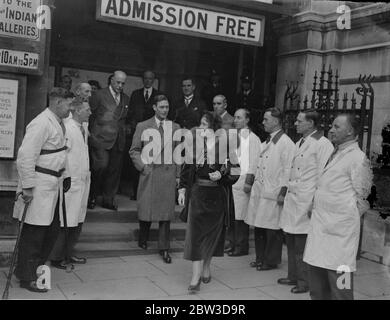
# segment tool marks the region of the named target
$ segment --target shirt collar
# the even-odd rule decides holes
[[[302,137],[302,140],[306,140],[305,141],[310,137],[318,131],[316,130],[315,130],[307,136],[306,137]]]
[[[53,111],[48,108],[48,109],[54,116],[59,123],[63,122],[62,121]]]
[[[159,120],[155,115],[155,118],[156,124],[159,129],[160,126],[161,121],[164,128],[165,123],[165,120]]]
[[[187,100],[192,100],[194,96],[194,94],[189,95],[191,96],[185,97],[187,96],[184,97],[186,101]]]
[[[109,89],[111,93],[114,98],[115,99],[117,95],[121,95],[120,94],[115,92],[110,84]]]
[[[147,91],[150,97],[151,94],[153,89],[152,87],[148,88],[145,88],[144,86],[144,95]]]
[[[223,118],[227,113],[226,109],[220,117]]]
[[[280,129],[270,134],[271,141],[274,137],[275,135],[276,137],[276,133],[277,134],[283,129]]]
[[[343,143],[337,147],[337,151],[340,151],[345,149],[358,141],[357,140],[356,138],[354,139]]]

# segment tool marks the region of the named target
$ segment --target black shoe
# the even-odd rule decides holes
[[[240,251],[230,251],[229,253],[228,251],[228,256],[235,257],[248,255],[248,252]]]
[[[255,269],[258,271],[263,271],[275,269],[277,268],[277,265],[263,264],[259,266]]]
[[[102,208],[105,208],[111,210],[116,211],[118,210],[118,206],[112,203],[111,204],[103,203],[102,206]]]
[[[48,289],[44,288],[38,288],[36,281],[20,281],[20,287],[23,288],[24,288],[32,292],[40,293],[44,293],[48,292]]]
[[[87,208],[90,209],[94,209],[96,205],[96,199],[92,198],[94,199],[89,199],[88,201]]]
[[[147,250],[147,242],[146,241],[144,242],[138,242],[138,246],[144,250]]]
[[[289,279],[290,278],[281,278],[277,280],[277,283],[283,285],[294,285],[294,287],[297,283],[297,281]]]
[[[162,257],[164,262],[168,264],[169,264],[173,261],[172,260],[168,252],[168,250],[162,250],[161,249],[160,254]]]
[[[190,285],[188,288],[188,293],[190,294],[194,294],[199,291],[200,291],[201,277],[196,285]]]
[[[82,258],[74,256],[70,257],[69,263],[70,262],[76,264],[86,264],[87,260],[86,258]]]
[[[308,292],[310,290],[306,287],[300,287],[296,286],[291,289],[291,293],[297,294],[304,293]]]
[[[56,261],[52,260],[51,262],[51,266],[59,269],[66,270],[73,270],[74,268],[73,264],[67,264],[66,261],[62,260],[63,261]]]
[[[262,263],[260,262],[254,261],[250,263],[250,267],[255,268],[256,268],[262,265]]]
[[[207,276],[209,277],[201,277],[202,282],[206,284],[210,282],[211,280],[211,276]]]
[[[235,249],[231,246],[226,246],[224,249],[224,253],[227,253],[235,251],[233,250]]]

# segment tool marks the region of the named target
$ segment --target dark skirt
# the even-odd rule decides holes
[[[206,260],[214,256],[224,256],[224,250],[225,227],[224,222],[225,202],[224,189],[220,186],[200,186],[195,183],[192,188],[189,202],[187,227],[186,234],[184,252],[184,259],[193,261]]]

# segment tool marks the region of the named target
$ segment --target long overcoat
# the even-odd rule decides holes
[[[139,123],[138,122],[129,153],[135,167],[140,173],[140,177],[137,194],[138,219],[144,221],[169,221],[174,219],[176,184],[176,179],[180,174],[180,166],[174,163],[173,158],[173,152],[178,142],[173,141],[174,132],[181,128],[175,123],[169,120],[165,120],[164,138],[160,140],[161,136],[155,117],[153,117],[145,121]],[[153,146],[155,147],[152,152],[148,152]],[[172,161],[169,161],[169,153],[172,157]]]

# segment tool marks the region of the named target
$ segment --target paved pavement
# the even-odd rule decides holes
[[[253,248],[251,248],[250,255],[242,257],[227,257],[215,258],[212,262],[212,281],[208,284],[202,284],[200,292],[194,295],[187,295],[187,289],[191,276],[191,262],[182,259],[182,252],[172,253],[173,263],[169,265],[165,264],[158,255],[140,255],[99,258],[89,258],[87,265],[77,265],[74,271],[70,273],[52,268],[52,288],[49,292],[44,294],[32,293],[24,289],[19,288],[17,281],[13,279],[9,299],[45,299],[68,300],[99,299],[111,299],[192,300],[282,300],[309,299],[309,294],[291,294],[289,286],[281,286],[276,283],[277,279],[286,275],[287,267],[286,251],[283,252],[283,262],[279,269],[259,272],[249,267],[249,262],[254,260]],[[365,300],[378,299],[390,300],[390,269],[380,264],[362,258],[358,263],[358,270],[355,276],[355,299]],[[0,271],[0,292],[4,290],[7,269],[3,268]]]

